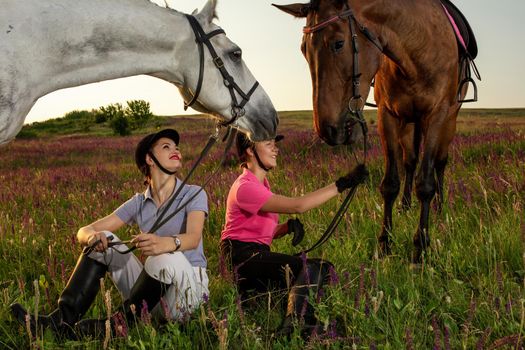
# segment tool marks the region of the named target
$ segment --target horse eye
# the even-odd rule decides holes
[[[333,52],[337,54],[338,53],[343,49],[344,45],[344,40],[340,40],[336,41],[331,44],[331,48]]]
[[[242,51],[240,50],[236,50],[229,53],[230,57],[234,62],[237,62],[241,60],[242,56]]]

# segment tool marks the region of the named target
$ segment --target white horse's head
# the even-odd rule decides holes
[[[178,87],[187,104],[192,99],[196,91],[200,74],[202,74],[202,87],[191,107],[201,112],[213,115],[225,123],[233,122],[233,126],[245,132],[255,141],[269,139],[275,136],[278,120],[277,113],[269,97],[260,85],[255,86],[257,81],[243,61],[241,49],[223,33],[219,33],[210,37],[210,42],[224,66],[225,71],[232,77],[234,82],[241,91],[233,90],[237,104],[241,104],[247,95],[253,90],[251,94],[243,107],[242,116],[236,116],[232,108],[234,104],[230,89],[226,85],[222,74],[215,63],[207,46],[203,44],[204,69],[200,72],[200,54],[194,31],[190,29],[190,35],[178,52],[183,52],[179,57],[180,61],[179,70],[185,80]],[[205,34],[222,29],[211,21],[216,17],[215,10],[217,0],[209,0],[200,13],[195,11],[193,15],[200,25]]]

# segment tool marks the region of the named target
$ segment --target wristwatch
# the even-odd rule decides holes
[[[175,250],[173,251],[178,251],[181,246],[181,242],[180,238],[176,235],[172,236],[173,239],[175,244]]]

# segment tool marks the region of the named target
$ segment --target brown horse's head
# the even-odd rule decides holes
[[[352,80],[354,69],[354,51],[350,27],[349,18],[335,19],[318,28],[313,27],[334,17],[351,8],[355,17],[360,24],[367,25],[367,21],[362,15],[360,9],[351,7],[345,0],[313,0],[306,4],[274,5],[281,10],[296,17],[306,17],[307,25],[302,39],[301,50],[309,65],[313,84],[313,98],[314,126],[319,136],[329,145],[350,144],[356,141],[362,134],[359,125],[351,116],[349,109],[349,104],[352,109],[362,108],[370,89],[370,84],[380,64],[381,53],[376,46],[360,31],[357,22],[355,26],[357,35],[358,67],[360,86],[358,90],[361,98],[353,99],[354,94]]]

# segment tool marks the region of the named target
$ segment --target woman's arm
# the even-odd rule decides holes
[[[311,192],[299,197],[288,197],[275,194],[262,206],[261,210],[266,212],[283,213],[289,214],[302,213],[311,209],[319,206],[339,194],[335,182],[318,190]]]
[[[116,214],[113,213],[105,217],[79,229],[77,234],[77,238],[79,242],[82,246],[91,245],[99,239],[101,243],[95,248],[98,252],[107,249],[107,240],[105,234],[101,231],[109,231],[113,232],[119,229],[125,224]]]
[[[163,237],[147,233],[142,233],[134,237],[132,241],[146,256],[154,256],[175,251],[176,247],[173,237]],[[181,245],[178,251],[191,250],[197,248],[202,237],[202,233],[204,225],[205,216],[205,212],[196,210],[188,213],[186,228],[186,233],[177,235],[180,240]]]

